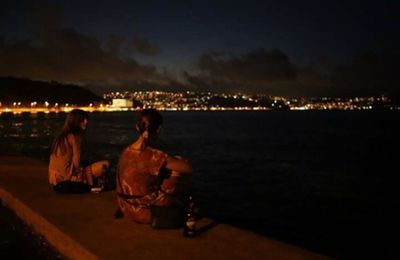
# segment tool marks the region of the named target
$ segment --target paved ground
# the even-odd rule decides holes
[[[47,183],[47,166],[43,163],[30,158],[18,156],[0,156],[0,199],[38,233],[42,235],[56,248],[63,254],[69,258],[76,259],[156,259],[229,259],[326,259],[326,257],[289,245],[276,241],[224,224],[213,225],[212,220],[204,219],[199,226],[212,227],[193,239],[184,238],[181,230],[154,230],[150,226],[137,224],[125,219],[114,219],[113,215],[116,208],[115,195],[113,191],[96,194],[72,195],[55,194]]]
[[[0,204],[0,259],[21,259],[38,260],[55,259],[62,260],[64,259],[60,253],[48,244],[47,240],[44,237],[37,234],[16,216],[13,211],[5,207]]]

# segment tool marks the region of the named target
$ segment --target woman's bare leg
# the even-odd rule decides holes
[[[109,167],[110,165],[109,161],[105,160],[101,161],[99,161],[94,163],[90,165],[92,173],[94,177],[99,177],[103,175]]]
[[[103,160],[105,161],[99,161],[92,164],[86,167],[85,170],[87,182],[89,185],[93,185],[94,182],[93,179],[95,177],[97,178],[103,175],[104,175],[110,164],[107,160]]]

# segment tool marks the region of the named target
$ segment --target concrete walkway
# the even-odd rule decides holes
[[[137,224],[125,219],[114,219],[113,215],[116,208],[116,200],[114,191],[97,194],[71,195],[55,194],[47,183],[47,165],[42,162],[30,158],[18,156],[4,156],[0,157],[0,198],[4,204],[12,210],[38,233],[42,235],[57,249],[65,256],[72,259],[194,259],[326,259],[326,257],[289,245],[259,236],[249,232],[224,224],[216,225],[193,239],[184,238],[181,230],[154,230],[150,226]],[[212,221],[205,219],[200,225],[207,226]]]

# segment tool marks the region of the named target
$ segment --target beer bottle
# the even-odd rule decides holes
[[[184,233],[183,233],[185,237],[193,237],[196,235],[195,224],[196,226],[196,221],[194,209],[194,204],[192,196],[189,196],[188,200],[187,211],[186,209],[184,228]]]

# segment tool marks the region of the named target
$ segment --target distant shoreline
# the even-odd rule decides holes
[[[14,114],[31,113],[29,114],[46,113],[62,113],[69,112],[74,109],[80,109],[84,110],[88,112],[114,112],[135,111],[139,111],[143,108],[114,107],[108,105],[106,106],[101,106],[97,107],[89,106],[77,106],[59,107],[45,108],[47,107],[40,108],[36,108],[22,107],[16,108],[4,107],[0,107],[0,114],[8,114],[6,113]],[[328,111],[366,111],[377,110],[379,109],[370,108],[344,109],[337,109],[339,108],[331,109],[308,108],[302,107],[292,107],[289,109],[274,109],[266,107],[223,107],[191,108],[163,108],[157,107],[156,109],[160,111],[174,111],[178,112],[195,111],[284,111]],[[400,107],[392,107],[389,109],[384,109],[390,111],[399,111]]]
[[[45,108],[10,108],[8,107],[4,108],[0,108],[0,113],[12,113],[14,114],[29,113],[33,114],[38,113],[58,113],[69,112],[74,109],[80,109],[84,110],[88,112],[114,112],[135,111],[139,111],[144,108],[113,107],[109,106],[94,107],[88,106],[73,106],[69,107]],[[159,108],[155,108],[160,111],[268,111],[273,109],[265,107],[233,107],[235,108],[227,107],[221,107],[199,108]]]

